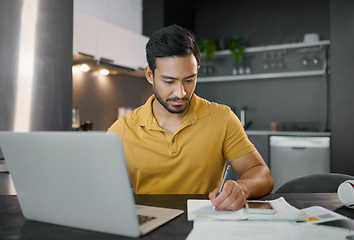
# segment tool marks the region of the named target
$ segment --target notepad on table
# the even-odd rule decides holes
[[[222,220],[242,220],[246,219],[246,218],[243,211],[239,210],[240,211],[218,211],[214,210],[213,206],[210,200],[189,199],[187,202],[188,216],[188,220],[191,221],[198,219]]]
[[[214,210],[213,206],[210,200],[199,200],[189,199],[187,202],[188,220],[191,221],[198,219],[223,220],[275,220],[298,221],[306,221],[308,218],[306,214],[302,211],[292,206],[282,197],[277,199],[269,201],[274,209],[276,213],[271,215],[265,214],[250,214],[246,212],[244,208],[237,211],[218,211]]]

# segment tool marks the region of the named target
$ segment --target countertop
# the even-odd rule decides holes
[[[246,134],[250,136],[262,135],[277,136],[309,136],[318,137],[331,136],[331,133],[329,132],[310,132],[292,131],[279,131],[261,130],[246,130]]]

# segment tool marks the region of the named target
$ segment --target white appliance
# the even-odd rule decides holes
[[[274,192],[283,184],[288,181],[298,177],[311,174],[326,173],[330,173],[330,137],[320,137],[276,136],[270,136],[270,168],[275,183],[273,191]]]

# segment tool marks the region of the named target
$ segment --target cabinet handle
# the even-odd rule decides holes
[[[307,148],[305,147],[292,147],[292,149],[299,150],[305,150]]]

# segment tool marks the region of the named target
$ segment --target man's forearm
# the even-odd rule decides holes
[[[259,198],[271,192],[273,188],[274,184],[274,182],[268,167],[262,164],[255,166],[248,170],[243,174],[242,175],[240,179],[236,181],[243,189],[245,193],[247,199]]]

